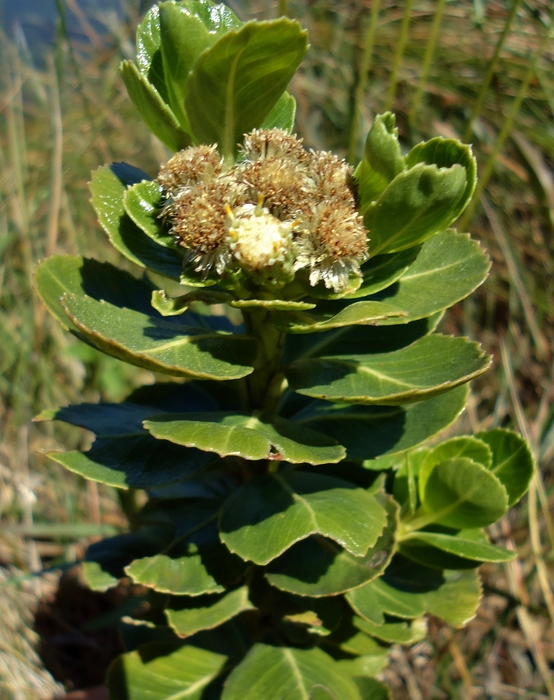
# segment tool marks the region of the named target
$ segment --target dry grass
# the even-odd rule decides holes
[[[528,500],[491,531],[494,540],[518,548],[519,560],[506,568],[483,567],[485,597],[477,618],[464,630],[452,630],[433,619],[430,640],[408,650],[395,649],[388,677],[397,699],[463,698],[554,698],[553,577],[554,528],[552,523],[554,442],[553,375],[554,256],[552,250],[554,211],[554,41],[548,37],[551,3],[490,0],[479,18],[480,3],[415,0],[410,17],[403,2],[369,0],[281,2],[309,28],[312,48],[307,61],[292,85],[298,100],[298,129],[309,146],[359,154],[373,116],[391,102],[405,146],[436,134],[472,139],[484,181],[480,199],[461,223],[485,242],[494,260],[493,274],[481,290],[449,313],[444,328],[479,339],[496,358],[495,371],[475,385],[473,399],[457,430],[466,431],[497,426],[514,426],[530,439],[539,467]],[[154,172],[166,153],[141,124],[128,100],[116,69],[120,60],[132,54],[132,28],[137,20],[131,12],[124,22],[113,23],[101,37],[82,16],[87,46],[74,46],[62,35],[43,69],[36,69],[22,40],[2,42],[0,100],[0,252],[0,336],[2,343],[0,390],[0,562],[4,567],[0,601],[10,604],[21,576],[72,562],[82,554],[91,534],[100,534],[104,526],[125,527],[112,490],[87,484],[46,459],[42,452],[58,445],[81,446],[75,432],[31,424],[31,419],[40,409],[81,400],[119,400],[133,386],[151,380],[151,375],[77,345],[48,318],[32,291],[31,279],[34,262],[55,251],[117,259],[96,227],[86,188],[90,170],[105,162],[122,159]],[[0,657],[1,698],[37,698],[32,679],[44,676],[34,660],[19,669],[19,688],[11,682]],[[251,2],[241,16],[275,17],[276,3]],[[59,525],[55,535],[41,527],[49,522]]]

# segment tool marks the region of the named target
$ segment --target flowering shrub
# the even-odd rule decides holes
[[[534,467],[524,440],[502,428],[430,443],[465,408],[468,381],[487,370],[489,359],[475,342],[435,332],[444,310],[472,292],[488,274],[488,257],[468,235],[448,229],[470,200],[475,186],[475,164],[470,148],[452,139],[435,138],[402,155],[392,114],[377,116],[367,138],[363,159],[355,169],[330,153],[308,151],[292,132],[295,102],[285,89],[308,47],[305,32],[290,19],[242,24],[228,8],[202,0],[187,0],[154,6],[137,31],[137,65],[124,61],[122,71],[130,96],[150,128],[175,154],[152,176],[122,162],[102,167],[92,175],[92,202],[102,226],[116,249],[146,272],[139,278],[107,263],[60,254],[39,264],[36,274],[37,290],[49,310],[67,329],[88,344],[126,362],[177,378],[142,387],[120,404],[82,404],[44,412],[40,418],[61,420],[97,434],[89,452],[55,452],[50,457],[80,475],[123,489],[144,489],[149,499],[132,518],[132,531],[89,546],[83,568],[91,587],[104,591],[125,576],[145,588],[131,616],[120,621],[127,652],[112,664],[107,681],[112,699],[219,698],[226,700],[364,699],[389,697],[386,687],[376,679],[392,643],[410,644],[424,637],[429,613],[459,627],[474,615],[481,593],[477,569],[482,562],[503,562],[514,555],[490,543],[483,528],[498,520],[526,492]],[[239,310],[243,322],[234,326],[224,308]],[[161,277],[171,281],[171,287],[158,289]]]

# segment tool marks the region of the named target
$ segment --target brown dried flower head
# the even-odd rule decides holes
[[[298,138],[278,129],[254,131],[246,136],[239,161],[230,167],[225,166],[215,146],[191,147],[180,152],[163,165],[157,179],[164,191],[165,203],[161,216],[169,222],[171,234],[187,252],[187,262],[205,277],[214,269],[221,276],[228,270],[241,269],[260,283],[287,284],[298,270],[307,269],[312,287],[321,282],[338,294],[346,289],[352,277],[361,277],[360,264],[368,257],[367,234],[357,208],[351,185],[352,169],[346,162],[329,153],[306,151]]]

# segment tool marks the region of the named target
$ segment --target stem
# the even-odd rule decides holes
[[[347,159],[349,163],[354,164],[357,156],[357,150],[358,138],[360,115],[365,94],[369,71],[370,72],[376,31],[380,8],[381,0],[373,0],[371,17],[368,26],[364,44],[364,49],[359,73],[358,82],[356,86],[354,106]]]
[[[387,93],[384,110],[385,112],[390,110],[392,106],[396,92],[399,71],[402,60],[407,39],[413,3],[413,0],[407,0],[405,8],[394,60],[393,68]]]

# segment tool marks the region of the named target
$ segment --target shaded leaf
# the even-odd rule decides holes
[[[290,133],[293,131],[296,112],[296,100],[288,92],[284,92],[263,122],[260,128],[266,130],[276,128],[281,129]]]
[[[313,691],[321,689],[327,693],[321,697],[329,697],[335,700],[361,700],[356,687],[333,659],[318,648],[302,649],[255,644],[243,660],[232,672],[225,683],[221,700],[284,700],[306,700],[315,696]]]
[[[152,271],[178,281],[182,273],[183,258],[180,253],[159,245],[150,238],[133,222],[125,211],[123,201],[127,186],[137,184],[148,178],[146,174],[139,170],[123,163],[115,163],[110,166],[104,166],[93,172],[90,188],[92,195],[91,201],[100,223],[115,248],[133,262]]]
[[[392,615],[399,618],[413,619],[423,616],[426,611],[425,602],[422,595],[412,591],[395,588],[388,584],[382,576],[365,585],[346,594],[346,599],[357,614],[366,620],[378,625],[385,624],[385,614]]]
[[[107,686],[112,700],[184,700],[200,700],[203,690],[215,677],[221,673],[227,660],[226,656],[189,645],[175,649],[172,645],[154,642],[140,646],[139,650],[121,655],[110,667],[107,676]]]
[[[346,451],[331,438],[311,430],[301,429],[293,422],[277,417],[271,422],[262,421],[256,414],[233,412],[214,412],[204,414],[200,413],[175,415],[174,414],[154,416],[145,422],[145,426],[157,439],[166,440],[182,445],[216,453],[223,457],[233,455],[252,460],[270,459],[298,463],[320,464],[330,462],[337,462],[344,458]]]
[[[345,304],[334,303],[319,304],[316,313],[282,313],[276,312],[270,319],[273,325],[290,333],[306,333],[321,332],[354,324],[376,325],[376,323],[388,318],[400,316],[403,312],[397,308],[385,303],[369,301],[364,301]]]
[[[327,402],[314,401],[293,417],[295,422],[342,441],[347,451],[347,458],[354,460],[366,460],[389,454],[396,454],[421,444],[453,423],[465,406],[468,394],[468,386],[462,386],[432,399],[401,407],[383,406],[366,407],[353,405],[345,407]]]
[[[221,152],[228,157],[235,155],[237,144],[242,142],[243,134],[261,126],[272,110],[298,67],[307,50],[307,36],[297,23],[285,18],[269,22],[249,22],[239,30],[229,31],[210,48],[203,52],[196,61],[187,81],[186,110],[193,133],[199,142],[219,144]]]
[[[266,577],[271,584],[283,590],[300,595],[316,597],[340,594],[364,584],[380,575],[389,563],[395,548],[394,538],[397,525],[398,507],[392,498],[379,494],[378,501],[387,509],[388,523],[373,547],[362,557],[355,557],[331,541],[319,536],[313,536],[297,543],[277,559],[273,560],[266,569]]]
[[[355,556],[362,556],[375,544],[387,521],[385,509],[368,492],[343,480],[318,474],[290,471],[275,473],[251,480],[233,493],[223,506],[220,522],[221,539],[229,549],[245,559],[260,565],[266,564],[281,554],[296,542],[313,534],[319,534],[335,541]]]
[[[109,304],[103,300],[99,302],[87,296],[78,296],[74,294],[64,294],[63,304],[70,320],[82,335],[95,347],[105,353],[132,364],[167,374],[205,379],[229,380],[244,377],[252,372],[257,353],[257,342],[248,336],[215,334],[206,329],[181,324],[181,329],[173,322]]]
[[[145,180],[127,188],[123,198],[123,203],[126,213],[137,226],[150,238],[160,246],[179,251],[179,246],[168,232],[164,230],[160,216],[163,201],[161,185],[152,180]]]
[[[418,246],[394,253],[374,256],[360,268],[364,277],[361,285],[356,291],[345,295],[344,299],[355,299],[371,295],[389,287],[399,280],[410,268],[420,251],[420,247]]]
[[[423,639],[427,636],[427,625],[424,619],[415,619],[409,622],[386,622],[380,625],[358,617],[354,617],[353,622],[356,627],[367,634],[387,643],[412,644]]]
[[[226,594],[222,597],[214,601],[214,596],[200,597],[187,600],[184,606],[175,608],[172,602],[165,612],[170,627],[180,636],[184,637],[192,635],[199,631],[216,627],[244,611],[255,609],[248,599],[248,587],[244,586]]]
[[[484,372],[490,364],[491,358],[483,353],[479,345],[466,339],[434,334],[420,339],[409,346],[389,353],[366,355],[348,355],[296,361],[284,369],[291,388],[301,394],[330,401],[361,404],[396,405],[430,398],[468,381]]]

